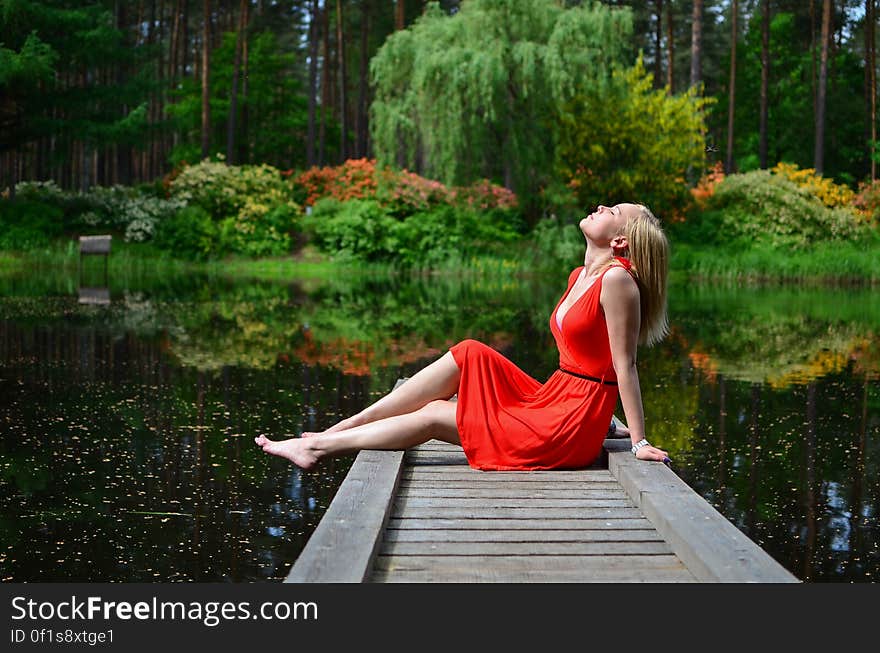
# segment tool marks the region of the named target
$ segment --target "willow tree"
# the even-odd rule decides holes
[[[376,156],[380,164],[397,164],[451,184],[466,183],[482,177],[492,179],[517,192],[526,205],[554,178],[560,111],[576,96],[610,83],[614,69],[623,68],[624,49],[632,36],[631,10],[610,8],[593,1],[567,9],[555,0],[470,0],[450,17],[433,2],[413,25],[390,36],[371,62],[371,76],[376,95],[371,108],[371,130]]]

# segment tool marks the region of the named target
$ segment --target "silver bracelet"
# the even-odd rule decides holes
[[[648,441],[644,438],[631,447],[631,452],[636,456],[637,451],[643,447],[650,446]]]

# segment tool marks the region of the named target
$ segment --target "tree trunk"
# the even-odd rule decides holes
[[[178,69],[179,52],[181,45],[180,38],[182,6],[182,0],[176,0],[174,6],[169,51],[169,63],[167,76],[172,88],[178,77]]]
[[[667,80],[668,94],[671,95],[674,93],[674,35],[673,12],[673,4],[671,0],[666,3],[667,25]]]
[[[187,74],[187,69],[189,62],[190,45],[189,36],[189,0],[182,0],[182,15],[181,20],[182,24],[181,53],[180,61],[181,69],[181,74],[184,78]]]
[[[824,158],[825,113],[828,61],[828,51],[830,35],[831,0],[824,0],[821,33],[821,50],[818,85],[816,104],[815,133],[814,166],[817,175],[823,175]]]
[[[251,162],[248,126],[249,122],[249,41],[250,21],[249,2],[243,2],[244,14],[243,20],[242,43],[242,87],[240,97],[241,112],[240,127],[240,134],[237,161],[241,164],[246,164]]]
[[[703,0],[694,0],[693,4],[692,23],[691,69],[690,70],[690,86],[696,86],[702,82],[702,68],[701,64],[702,56],[702,24]]]
[[[728,124],[726,161],[726,173],[731,174],[734,170],[734,158],[733,154],[734,140],[734,125],[735,91],[737,30],[737,26],[738,4],[737,0],[732,0],[731,21],[731,57],[729,83]]]
[[[201,155],[203,159],[209,156],[210,149],[211,131],[210,118],[210,58],[211,36],[211,11],[210,0],[203,0],[203,25],[201,78],[202,96],[201,127]]]
[[[242,49],[248,0],[241,0],[240,4],[237,34],[233,65],[233,71],[230,95],[230,106],[227,124],[226,165],[236,165],[236,152],[235,141],[237,122],[239,80],[241,75],[241,69]]]
[[[811,39],[810,43],[811,61],[811,98],[814,121],[816,115],[817,107],[816,103],[817,95],[816,70],[817,69],[815,35],[816,33],[815,18],[815,10],[814,0],[810,0],[810,19]]]
[[[876,180],[876,159],[873,153],[873,148],[876,147],[877,137],[876,125],[877,119],[876,101],[877,95],[876,64],[876,40],[875,36],[876,22],[876,8],[874,4],[874,0],[868,0],[871,9],[870,20],[870,89],[871,111],[870,109],[872,154],[871,161],[871,178],[872,182]]]
[[[315,165],[317,91],[317,64],[319,41],[319,29],[318,25],[320,9],[319,0],[311,0],[311,12],[309,27],[309,58],[308,81],[308,118],[306,148],[306,164],[309,168]]]
[[[876,180],[876,163],[875,159],[876,137],[876,69],[875,46],[875,5],[874,0],[865,0],[865,67],[866,129],[865,137],[869,145],[867,149],[869,160],[870,178],[872,182]]]
[[[395,5],[395,30],[401,30],[405,28],[405,0],[396,0]]]
[[[344,162],[348,159],[347,140],[348,125],[347,114],[347,79],[345,45],[345,38],[343,22],[343,5],[342,0],[337,0],[336,4],[337,8],[337,19],[336,23],[337,39],[337,54],[339,62],[339,97],[340,119],[340,162]]]
[[[130,185],[132,181],[131,172],[131,161],[132,153],[131,146],[125,143],[118,143],[115,148],[116,154],[116,182],[126,185]],[[116,4],[116,25],[122,36],[122,46],[129,42],[129,35],[126,12],[126,4],[125,0],[119,0]],[[115,77],[118,85],[122,85],[127,75],[127,71],[123,65],[117,63],[115,67]],[[120,108],[120,113],[123,117],[129,113],[129,106],[124,102]]]
[[[321,83],[321,114],[319,126],[319,132],[318,165],[324,165],[326,161],[326,125],[328,117],[328,109],[331,105],[330,100],[331,85],[329,77],[332,73],[330,62],[329,41],[330,37],[328,0],[325,0],[322,16],[323,49]]]
[[[370,17],[369,13],[371,0],[362,0],[361,9],[362,9],[361,28],[360,58],[359,81],[358,98],[355,124],[356,142],[355,154],[356,158],[364,158],[367,154],[367,135],[368,131],[367,120],[368,65],[369,61],[368,52]]]
[[[654,88],[660,88],[662,83],[662,27],[663,5],[663,0],[655,0],[656,12],[656,27],[654,35],[655,45],[654,76]]]
[[[760,168],[764,169],[768,167],[767,155],[768,145],[767,141],[768,111],[769,73],[770,66],[769,45],[770,17],[770,0],[763,0],[762,7],[762,35],[761,68],[760,110],[759,125],[759,152]]]

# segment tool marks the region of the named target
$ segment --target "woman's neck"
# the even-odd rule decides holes
[[[588,245],[584,260],[584,264],[585,272],[587,277],[593,276],[597,274],[609,264],[613,259],[613,251],[610,247],[601,249],[594,246]]]

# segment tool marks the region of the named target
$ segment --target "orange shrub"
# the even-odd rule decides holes
[[[716,186],[723,180],[725,176],[722,163],[719,161],[705,174],[701,178],[696,186],[691,189],[691,194],[696,204],[699,209],[705,209],[709,200],[714,194]]]
[[[412,213],[426,210],[433,206],[447,204],[462,208],[481,210],[516,208],[517,196],[511,191],[484,179],[470,185],[450,188],[438,181],[428,179],[410,171],[387,168],[378,168],[374,159],[347,160],[343,165],[332,167],[314,167],[292,178],[291,183],[302,191],[305,205],[310,206],[322,198],[329,197],[342,201],[357,199],[372,199],[391,212]]]

